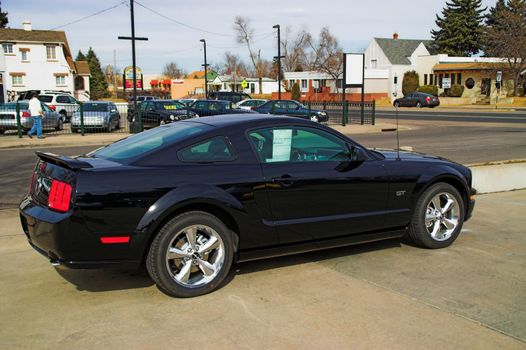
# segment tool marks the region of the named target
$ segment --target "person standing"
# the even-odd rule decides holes
[[[35,132],[36,132],[38,138],[41,139],[45,137],[42,134],[42,121],[44,118],[44,113],[42,109],[41,102],[38,98],[39,95],[38,92],[34,92],[29,102],[29,110],[33,121],[33,125],[27,134],[30,139]]]

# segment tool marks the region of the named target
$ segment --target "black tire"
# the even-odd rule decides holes
[[[417,108],[421,108],[422,106],[423,105],[419,102],[417,102],[416,106]]]
[[[434,249],[443,248],[452,244],[456,239],[461,231],[463,225],[465,213],[465,206],[462,197],[456,188],[446,183],[436,183],[430,187],[421,195],[416,204],[409,229],[408,238],[415,244],[425,248]],[[425,219],[427,211],[432,199],[439,194],[446,194],[454,197],[458,205],[458,221],[454,230],[447,239],[439,240],[433,238],[426,227]]]
[[[57,122],[57,126],[55,128],[56,131],[59,131],[63,130],[63,122],[62,118],[58,118]]]
[[[58,113],[61,115],[62,122],[65,123],[67,120],[67,115],[65,111],[62,111]]]
[[[208,213],[200,211],[191,211],[176,216],[163,226],[157,234],[152,243],[149,250],[146,261],[146,266],[149,274],[161,291],[168,295],[176,297],[193,297],[209,293],[218,288],[227,276],[232,265],[234,252],[233,233],[227,228],[223,222],[216,217]],[[184,232],[185,228],[191,227],[193,225],[207,226],[215,231],[221,239],[223,244],[223,254],[224,258],[219,270],[213,279],[202,285],[191,287],[185,286],[178,282],[168,267],[167,258],[168,250],[171,245],[173,240]],[[200,274],[199,268],[196,273]],[[184,268],[181,267],[179,273]]]

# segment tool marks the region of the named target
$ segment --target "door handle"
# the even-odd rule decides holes
[[[287,175],[282,175],[284,176],[274,178],[273,177],[271,181],[274,183],[277,183],[282,185],[284,187],[289,187],[293,185],[293,183],[297,181],[297,179]]]

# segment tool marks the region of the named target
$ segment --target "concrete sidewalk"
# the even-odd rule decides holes
[[[526,349],[526,273],[524,267],[526,248],[524,206],[526,202],[526,191],[511,192],[479,196],[473,219],[467,223],[458,240],[448,249],[426,250],[392,241],[349,247],[236,265],[228,283],[215,293],[192,299],[172,299],[159,292],[144,272],[89,270],[63,271],[52,268],[44,258],[30,248],[21,230],[17,210],[0,210],[0,308],[0,349],[321,349]]]
[[[493,113],[498,112],[506,113],[515,112],[522,112],[526,111],[526,107],[512,106],[499,106],[495,107],[495,105],[461,105],[449,106],[446,105],[433,108],[426,108],[404,107],[399,107],[399,111],[416,111],[425,113],[448,112],[489,112]],[[395,111],[395,107],[390,105],[388,106],[377,106],[377,111]]]
[[[15,135],[4,135],[0,136],[0,149],[25,148],[37,148],[87,146],[91,145],[98,146],[106,145],[126,137],[132,134],[122,132],[114,133],[88,133],[83,136],[77,133],[53,134],[46,134],[44,139],[38,139],[35,137],[31,139],[26,136],[19,138]],[[375,125],[366,125],[352,124],[344,127],[340,125],[329,125],[336,130],[348,135],[357,134],[380,133],[384,129],[391,129],[396,128],[396,123],[380,122]],[[420,127],[405,124],[400,130],[408,130],[420,128]]]

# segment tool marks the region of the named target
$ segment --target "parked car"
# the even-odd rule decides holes
[[[155,96],[142,95],[139,95],[137,96],[136,97],[138,107],[142,102],[148,101],[157,100],[159,99]],[[133,96],[130,96],[128,99],[128,113],[133,112],[134,108],[135,108],[134,104],[134,100]]]
[[[243,100],[247,99],[251,99],[250,95],[249,95],[245,93],[234,92],[220,91],[213,91],[208,93],[208,99],[213,100],[221,100],[230,101],[234,103],[237,103]]]
[[[85,155],[74,158],[39,152],[29,192],[20,205],[21,224],[30,245],[56,265],[75,268],[115,267],[119,266],[136,267],[144,263],[150,275],[161,291],[172,296],[191,297],[211,292],[221,286],[232,265],[236,262],[406,236],[419,246],[436,249],[450,246],[460,234],[464,221],[470,218],[475,203],[470,169],[442,158],[417,153],[370,150],[329,127],[297,118],[248,114],[239,114],[186,120],[161,126],[129,137]]]
[[[415,107],[419,108],[424,107],[428,107],[433,108],[440,105],[439,98],[430,94],[419,92],[413,92],[401,98],[396,99],[393,104],[396,107]]]
[[[40,94],[38,98],[42,102],[49,106],[49,108],[60,113],[63,122],[69,122],[72,116],[78,109],[80,105],[78,101],[74,97],[69,94],[65,93],[51,92],[46,92]]]
[[[83,128],[90,130],[97,130],[109,132],[120,128],[120,114],[115,104],[111,102],[99,101],[89,101],[84,103],[83,104]],[[73,133],[78,132],[81,128],[81,118],[80,111],[76,111],[71,120],[71,129]]]
[[[187,109],[195,114],[200,117],[218,115],[226,114],[230,114],[247,113],[247,111],[238,109],[233,109],[233,103],[229,101],[215,100],[197,100],[191,105]]]
[[[20,122],[24,133],[28,131],[33,125],[33,120],[29,117],[31,117],[29,110],[29,100],[21,100],[17,102],[11,102],[3,104],[0,104],[0,134],[2,134],[8,130],[17,130],[16,105],[19,104]],[[42,109],[44,112],[44,117],[42,121],[42,126],[43,130],[55,130],[59,131],[63,129],[63,122],[61,114],[52,110],[45,104],[41,102]]]
[[[188,110],[185,105],[175,100],[151,100],[142,102],[139,108],[141,114],[141,118],[144,128],[148,128],[155,127],[172,122],[195,117],[197,116],[195,112]],[[136,115],[132,111],[128,113],[128,122],[136,122]]]
[[[239,102],[235,105],[237,109],[251,110],[255,107],[258,107],[269,101],[266,99],[246,99]]]
[[[260,106],[252,108],[253,111],[260,113],[272,114],[277,115],[286,115],[305,119],[309,119],[315,122],[328,122],[328,114],[326,111],[313,109],[309,109],[302,104],[297,101],[293,100],[272,100]]]

